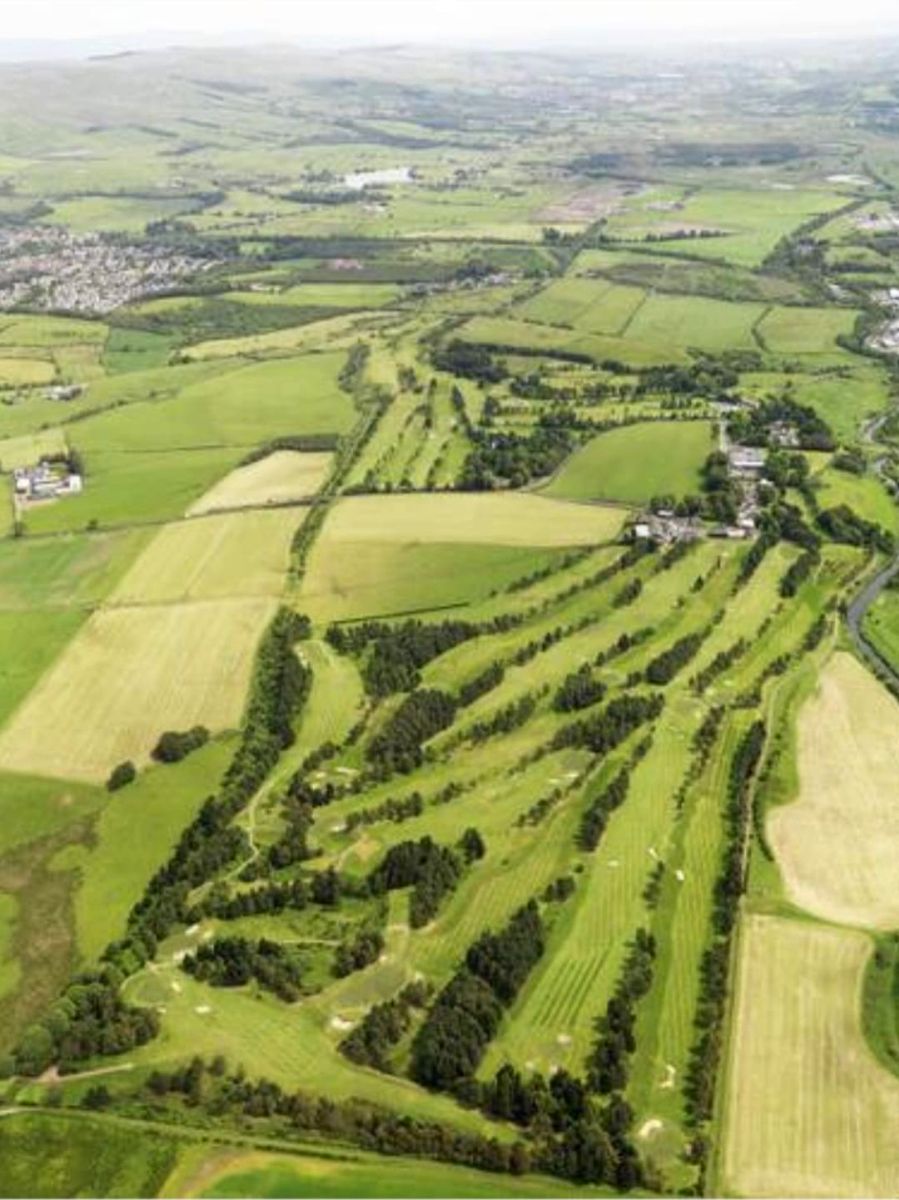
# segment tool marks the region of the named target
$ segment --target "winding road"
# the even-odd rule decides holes
[[[888,678],[895,687],[899,690],[899,672],[887,661],[867,638],[863,628],[864,616],[881,592],[899,571],[899,553],[889,563],[863,585],[860,591],[847,607],[846,614],[847,625],[854,644],[859,652],[873,668],[878,675]],[[874,443],[881,427],[892,413],[892,408],[867,421],[862,428],[862,439],[868,443]],[[874,469],[883,479],[882,457],[873,462]]]

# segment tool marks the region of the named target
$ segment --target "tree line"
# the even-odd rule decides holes
[[[627,738],[636,729],[659,716],[664,706],[664,699],[660,693],[650,695],[626,695],[615,698],[599,713],[564,726],[558,730],[550,744],[552,749],[560,749],[570,747],[583,747],[596,754],[604,754],[613,749]]]
[[[458,1089],[473,1078],[476,1069],[490,1041],[496,1033],[503,1009],[511,1004],[528,974],[542,955],[544,947],[544,929],[536,901],[531,901],[515,913],[505,928],[498,933],[486,932],[469,948],[463,965],[439,994],[413,1041],[411,1057],[411,1076],[425,1086],[441,1090]]]
[[[366,758],[384,777],[395,772],[408,773],[420,766],[424,760],[423,744],[437,733],[451,725],[456,714],[456,699],[449,694],[433,687],[410,692],[382,729],[371,741],[365,751]]]

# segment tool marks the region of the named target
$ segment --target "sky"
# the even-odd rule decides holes
[[[0,53],[43,46],[78,53],[78,46],[101,43],[108,48],[139,48],[148,44],[275,41],[370,43],[416,42],[517,44],[528,43],[582,44],[584,40],[631,40],[634,36],[667,40],[758,40],[763,38],[865,36],[888,32],[899,34],[899,0],[587,0],[89,0],[0,0]]]

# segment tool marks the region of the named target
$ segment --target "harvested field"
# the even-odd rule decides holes
[[[895,1196],[899,1191],[899,1143],[894,1136],[899,1113],[899,1082],[877,1064],[863,1040],[858,1017],[863,970],[872,948],[870,940],[861,933],[755,914],[746,920],[743,930],[724,1135],[723,1192],[748,1196]]]
[[[891,930],[899,924],[899,785],[895,766],[899,749],[899,709],[890,694],[848,653],[837,653],[822,672],[819,691],[804,707],[798,721],[799,797],[794,803],[774,810],[768,818],[768,833],[791,899],[800,906],[830,921]]]
[[[285,450],[275,452],[255,462],[237,468],[217,483],[188,509],[188,515],[202,514],[218,510],[283,503],[306,499],[316,494],[327,477],[333,456],[329,453],[307,453]]]
[[[201,722],[213,731],[236,726],[240,720],[258,638],[277,607],[273,598],[101,610],[94,614],[34,688],[0,734],[0,769],[91,781],[103,781],[114,764],[129,758],[145,763],[162,729],[185,729]]]
[[[179,602],[188,600],[272,596],[280,594],[288,562],[290,541],[296,529],[302,524],[307,511],[288,508],[269,511],[254,511],[220,514],[169,524],[159,532],[112,594],[109,602],[113,605],[138,605]]]
[[[529,493],[445,494],[350,497],[341,500],[329,515],[323,535],[323,543],[383,541],[386,529],[395,541],[435,540],[440,542],[479,543],[512,546],[559,546],[602,543],[614,539],[623,525],[623,511],[596,505],[580,505],[544,498]]]

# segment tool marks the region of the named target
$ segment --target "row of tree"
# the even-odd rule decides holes
[[[765,725],[757,719],[740,740],[732,759],[728,779],[727,805],[725,810],[726,838],[718,877],[715,886],[710,943],[703,956],[700,967],[700,989],[695,1018],[697,1037],[692,1048],[685,1089],[689,1116],[695,1123],[708,1119],[712,1112],[716,1079],[721,1053],[728,984],[731,943],[740,899],[745,885],[744,861],[746,840],[751,812],[751,796],[753,781],[765,745]]]
[[[551,748],[583,747],[596,754],[605,754],[623,742],[636,729],[659,716],[664,706],[664,699],[660,693],[650,695],[626,695],[615,698],[599,713],[564,726],[558,730],[551,743]]]
[[[421,765],[424,759],[423,744],[434,735],[452,724],[456,711],[456,701],[453,696],[438,689],[417,689],[408,694],[378,734],[371,740],[366,749],[366,759],[386,776],[395,772],[409,773]]]
[[[515,913],[501,933],[485,932],[468,950],[464,964],[440,993],[413,1041],[410,1073],[420,1084],[439,1089],[457,1088],[472,1079],[488,1044],[496,1032],[503,1009],[512,1003],[525,979],[542,954],[544,947],[544,930],[537,903],[533,900]]]

